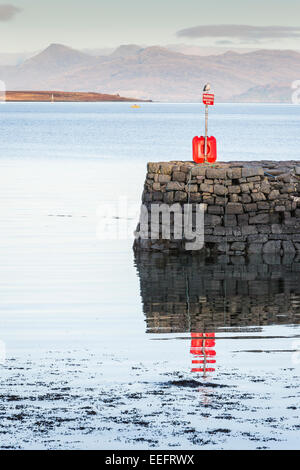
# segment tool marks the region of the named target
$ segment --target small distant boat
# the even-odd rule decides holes
[[[137,104],[133,104],[135,105],[131,105],[131,108],[136,108],[134,109],[139,108],[141,107],[141,106]]]

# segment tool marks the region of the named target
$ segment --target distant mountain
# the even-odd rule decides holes
[[[255,48],[233,47],[218,46],[214,47],[206,46],[202,46],[186,44],[169,44],[165,47],[169,50],[182,53],[186,55],[208,56],[211,55],[220,55],[225,53],[229,51],[236,52],[241,54],[249,52],[256,50]]]
[[[251,88],[245,92],[241,94],[232,97],[231,100],[233,102],[240,102],[255,103],[259,102],[282,103],[291,103],[292,89],[284,83],[285,84],[270,84],[258,86]]]
[[[26,60],[21,67],[24,70],[29,69],[37,69],[51,74],[66,70],[72,67],[80,65],[88,65],[95,60],[89,55],[60,44],[52,44],[41,52]]]
[[[0,67],[0,79],[6,82],[7,89],[16,90],[34,90],[89,91],[126,96],[134,96],[141,99],[151,99],[161,101],[199,101],[204,83],[208,81],[213,85],[217,101],[232,101],[243,100],[274,102],[282,102],[290,100],[287,92],[282,90],[283,82],[287,90],[292,82],[300,79],[300,53],[294,51],[262,50],[240,53],[230,51],[223,54],[205,56],[189,55],[158,46],[144,47],[137,45],[122,45],[109,55],[95,56],[58,44],[52,44],[46,49],[18,66]]]
[[[111,56],[115,58],[120,57],[128,57],[136,55],[142,48],[143,47],[134,44],[131,44],[127,45],[122,45],[120,46],[111,53]]]

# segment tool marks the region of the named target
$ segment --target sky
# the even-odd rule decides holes
[[[208,46],[222,46],[283,49],[300,49],[300,0],[208,0],[117,0],[13,0],[4,2],[0,0],[0,53],[10,53],[40,50],[52,43],[61,43],[78,49],[91,48],[116,47],[121,44],[162,45],[179,43]]]

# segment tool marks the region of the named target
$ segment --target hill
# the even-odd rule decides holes
[[[57,44],[52,44],[48,48],[17,66],[0,67],[0,79],[6,83],[7,89],[20,90],[55,90],[75,92],[84,92],[91,91],[107,94],[119,94],[123,96],[134,96],[141,99],[151,99],[161,101],[199,101],[204,83],[210,81],[213,85],[218,101],[240,101],[291,102],[289,93],[278,90],[284,82],[287,90],[292,82],[300,79],[300,54],[294,51],[260,50],[243,53],[229,52],[222,54],[203,56],[190,55],[157,46],[143,48],[137,45],[122,45],[110,54],[101,56],[94,56]]]

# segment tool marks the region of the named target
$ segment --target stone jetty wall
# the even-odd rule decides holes
[[[207,257],[216,254],[223,254],[231,256],[248,256],[254,253],[277,253],[281,255],[300,252],[300,161],[278,162],[263,161],[257,162],[236,162],[220,163],[213,165],[173,161],[175,162],[148,163],[147,172],[142,199],[150,214],[152,205],[164,203],[170,205],[177,203],[181,205],[203,203],[205,212],[205,245],[203,251]],[[172,237],[168,239],[135,238],[134,250],[170,252],[185,251],[185,240]]]

